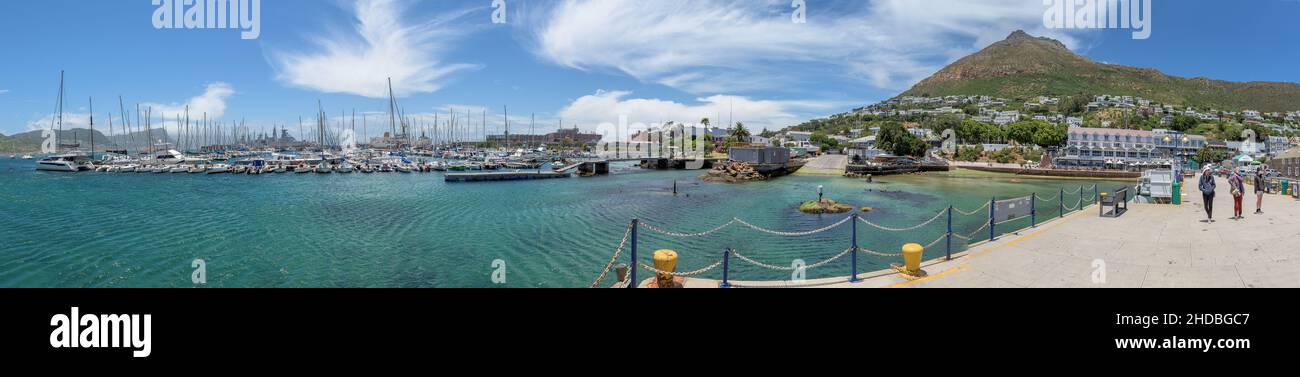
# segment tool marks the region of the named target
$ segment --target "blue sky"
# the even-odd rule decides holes
[[[450,108],[478,123],[486,109],[489,129],[500,132],[503,106],[508,105],[515,133],[535,114],[540,132],[575,125],[590,131],[625,114],[630,122],[697,121],[702,117],[740,120],[756,129],[776,129],[889,98],[948,63],[1003,38],[1016,29],[1060,39],[1072,49],[1097,61],[1153,68],[1175,75],[1241,81],[1300,81],[1300,0],[1155,1],[1152,34],[1147,40],[1132,40],[1129,30],[1065,30],[1044,28],[1042,0],[937,0],[835,1],[807,0],[807,24],[791,23],[791,0],[506,0],[506,23],[492,24],[492,0],[424,1],[262,0],[260,38],[244,41],[237,30],[155,29],[151,20],[156,8],[149,0],[0,1],[0,45],[7,53],[0,63],[0,133],[12,134],[47,125],[57,95],[59,70],[67,70],[68,125],[84,124],[88,100],[94,97],[97,128],[104,127],[106,116],[118,117],[117,96],[122,95],[130,108],[139,103],[171,118],[188,103],[194,117],[204,111],[227,122],[245,119],[253,128],[286,125],[295,134],[298,116],[313,117],[318,99],[332,116],[342,111],[373,112],[371,122],[380,122],[387,107],[384,78],[391,76],[407,114],[444,120]]]

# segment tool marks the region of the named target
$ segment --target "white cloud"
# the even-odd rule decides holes
[[[465,9],[445,12],[423,23],[411,24],[404,22],[403,17],[410,8],[411,2],[383,0],[360,0],[350,10],[355,16],[355,35],[337,35],[313,38],[314,51],[278,51],[268,54],[278,73],[278,80],[293,86],[328,93],[346,93],[372,98],[384,98],[388,96],[387,78],[392,78],[394,92],[399,96],[438,91],[450,74],[476,67],[468,64],[443,64],[443,56],[450,44],[464,34],[470,26],[453,23],[475,9]]]
[[[1042,27],[1043,6],[1035,0],[880,0],[864,4],[853,2],[824,3],[808,2],[807,24],[794,24],[790,18],[790,0],[656,0],[564,0],[551,8],[532,15],[526,24],[533,37],[533,53],[544,59],[570,68],[621,72],[642,81],[657,83],[695,93],[740,92],[757,89],[777,89],[800,83],[813,74],[829,71],[832,76],[850,77],[883,89],[902,89],[932,73],[953,60],[1003,38],[1018,28],[1056,38],[1071,47],[1077,42],[1071,37]]]
[[[10,90],[6,89],[0,89],[0,95],[1,95],[9,93]]]
[[[171,137],[175,137],[179,129],[176,116],[181,116],[183,124],[186,106],[188,106],[192,124],[200,120],[206,111],[209,120],[217,120],[225,114],[227,107],[226,100],[236,93],[231,85],[221,82],[207,84],[203,93],[184,102],[167,104],[150,102],[140,103],[141,117],[148,108],[152,110],[151,128],[165,128]],[[95,129],[107,134],[109,130],[107,121],[110,113],[114,127],[114,134],[121,134],[123,122],[116,103],[105,103],[105,110],[95,112]],[[63,117],[63,128],[66,130],[74,128],[90,128],[90,116],[83,107],[79,112],[64,112]],[[58,127],[55,121],[57,114],[48,114],[30,122],[25,126],[29,131],[47,128],[53,124]],[[133,128],[139,130],[143,126],[133,113],[131,115]],[[132,106],[126,111],[133,112],[136,107]]]
[[[231,85],[221,82],[215,82],[207,85],[203,94],[192,98],[183,103],[172,103],[168,104],[154,103],[142,103],[141,108],[152,108],[153,113],[173,117],[178,114],[183,116],[187,109],[192,118],[196,116],[201,117],[205,112],[210,120],[222,117],[227,109],[226,100],[235,93],[234,89]]]
[[[631,91],[599,91],[594,94],[581,97],[559,111],[559,116],[563,117],[566,125],[579,124],[583,126],[584,131],[597,131],[607,134],[607,140],[611,140],[612,130],[598,130],[597,126],[603,123],[618,124],[621,116],[627,116],[628,124],[640,123],[648,125],[671,121],[682,123],[694,124],[705,118],[710,118],[711,125],[725,127],[729,119],[746,124],[746,127],[756,132],[763,129],[776,130],[793,125],[808,117],[810,113],[827,111],[846,104],[833,102],[760,100],[737,96],[716,95],[697,99],[695,103],[690,104],[658,99],[629,98]],[[620,138],[628,137],[624,134]]]

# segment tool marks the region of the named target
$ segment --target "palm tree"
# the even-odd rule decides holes
[[[735,128],[731,129],[731,135],[729,135],[739,142],[741,141],[748,142],[751,136],[748,130],[744,127],[743,122],[736,122]]]

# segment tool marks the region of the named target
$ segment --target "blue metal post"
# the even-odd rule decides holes
[[[953,232],[952,231],[953,206],[951,204],[948,210],[946,241],[946,260],[951,260],[951,241]]]
[[[636,277],[637,271],[639,268],[637,254],[637,239],[639,224],[639,219],[633,219],[632,222],[631,245],[631,252],[630,257],[631,261],[630,266],[630,281],[628,288],[635,288],[638,284]]]
[[[1082,200],[1083,195],[1082,193],[1083,187],[1081,184],[1079,192],[1079,209],[1081,212],[1083,208],[1084,208]]]
[[[857,276],[857,253],[858,249],[857,236],[857,232],[858,214],[852,214],[852,241],[851,248],[852,246],[851,259],[851,277],[849,281],[853,283],[860,281]]]
[[[994,236],[995,232],[995,219],[996,201],[996,197],[991,199],[989,213],[990,211],[989,226],[989,241],[991,242],[995,240]]]
[[[1037,195],[1035,192],[1031,197],[1031,228],[1036,228],[1036,205]]]
[[[1063,187],[1060,192],[1060,198],[1058,201],[1058,218],[1063,218],[1064,212],[1065,211],[1063,203],[1064,203],[1063,194]]]
[[[724,255],[722,269],[723,275],[722,282],[719,288],[730,288],[729,279],[729,257],[731,253],[731,249],[729,248],[724,250]]]

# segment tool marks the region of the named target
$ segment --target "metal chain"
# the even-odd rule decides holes
[[[735,218],[732,220],[745,226],[757,231],[770,234],[789,237],[800,237],[820,233],[834,229],[842,225],[852,219],[851,215],[838,222],[826,227],[818,229],[802,232],[785,232],[770,230],[751,224],[739,218]]]
[[[1048,202],[1055,201],[1060,199],[1060,197],[1050,199],[1046,199],[1036,193],[1034,195],[1039,201]]]
[[[718,227],[704,232],[694,233],[680,233],[672,232],[658,228],[644,222],[640,222],[641,227],[652,232],[672,237],[688,238],[695,237],[701,237],[710,235],[722,230],[734,224],[737,221],[734,219],[726,223],[725,223]]]
[[[685,277],[699,275],[714,269],[722,264],[722,260],[719,260],[711,265],[694,271],[684,272],[668,272],[659,270],[653,267],[640,262],[636,263],[643,269],[659,274],[665,274],[673,276]]]
[[[946,211],[941,211],[930,219],[924,222],[914,226],[906,228],[892,228],[879,225],[871,222],[863,218],[859,217],[859,221],[876,228],[887,231],[892,231],[896,232],[909,231],[921,228],[932,223],[944,215]]]
[[[844,251],[837,255],[817,263],[812,264],[805,267],[805,269],[809,270],[823,266],[831,262],[839,259],[853,251],[852,246]]]
[[[965,235],[958,234],[954,233],[954,236],[964,240],[969,241],[973,240],[974,235],[988,228],[989,224],[988,222],[984,222],[982,226],[974,231],[971,232]]]
[[[936,245],[941,241],[945,240],[947,238],[947,234],[943,234],[938,238],[930,243],[924,246],[924,249],[930,249]]]
[[[860,247],[860,251],[869,254],[882,257],[898,257],[902,255],[901,253],[884,253]]]
[[[1079,194],[1082,189],[1082,186],[1081,188],[1071,191],[1064,191],[1064,194],[1070,195]]]
[[[1064,206],[1065,209],[1069,211],[1075,211],[1081,209],[1081,206],[1083,202],[1081,198],[1076,201],[1076,203],[1073,207],[1069,206]]]
[[[629,223],[622,240],[616,250],[613,256],[597,279],[590,286],[590,288],[597,288],[599,285],[608,274],[615,264],[624,249],[633,229],[631,224]]]
[[[983,211],[991,205],[991,202],[986,202],[983,206],[973,211],[969,212],[963,211],[959,209],[954,207],[953,210],[963,215],[968,216],[972,216],[977,214]]]
[[[741,260],[759,267],[773,270],[784,271],[793,271],[796,267],[785,267],[768,264],[751,259],[733,250],[731,254]],[[816,263],[805,265],[803,269],[807,270],[814,269],[828,264],[850,254],[854,249],[851,247],[836,255]]]
[[[745,256],[733,250],[732,255],[743,261],[759,267],[773,270],[782,271],[792,271],[796,268],[792,267],[787,267],[771,265],[756,261]]]

